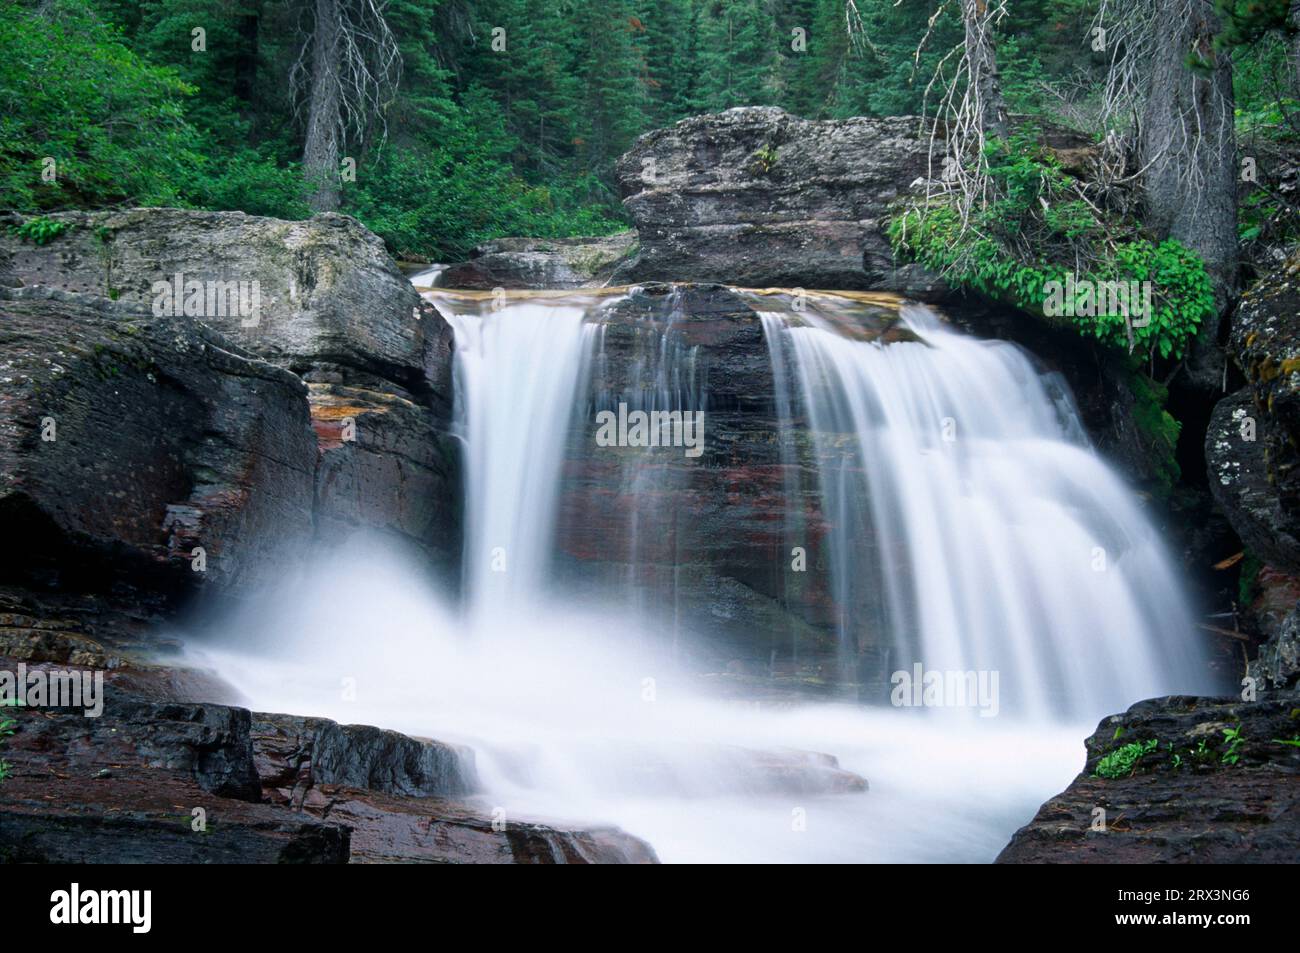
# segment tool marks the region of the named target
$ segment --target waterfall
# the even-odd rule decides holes
[[[865,296],[814,295],[807,311],[783,294],[736,294],[662,287],[604,293],[501,296],[426,289],[454,330],[455,426],[464,444],[465,576],[460,596],[432,591],[411,558],[383,539],[327,555],[305,577],[225,627],[199,658],[245,692],[250,707],[373,724],[472,747],[484,789],[475,810],[615,823],[650,842],[664,861],[989,861],[1040,804],[1080,770],[1083,738],[1101,716],[1149,695],[1201,689],[1184,599],[1155,532],[1128,490],[1089,446],[1066,388],[1015,346],[960,335],[924,308]],[[596,446],[594,416],[623,402],[633,409],[706,410],[706,452]],[[889,674],[918,665],[925,671],[999,674],[999,715],[891,705]],[[839,675],[859,683],[863,704],[834,701],[819,659],[839,646]],[[771,667],[734,671],[728,661],[737,647],[772,653]],[[869,779],[870,790],[824,787],[842,769]],[[794,548],[807,549],[807,566],[791,562]]]
[[[574,406],[590,355],[595,326],[583,323],[587,308],[577,303],[551,304],[525,299],[498,306],[495,299],[445,295],[437,298],[455,333],[454,390],[457,431],[465,443],[465,544],[463,578],[465,600],[472,613],[493,612],[503,607],[535,604],[543,598],[555,520],[556,489]]]
[[[867,642],[884,640],[892,671],[996,672],[1004,703],[1039,719],[1053,715],[1092,715],[1176,688],[1206,687],[1184,595],[1157,533],[1128,488],[1091,448],[1067,389],[1057,375],[1043,373],[1023,350],[1007,342],[981,341],[951,329],[930,308],[903,304],[889,344],[844,332],[868,325],[865,304],[821,294],[776,313],[767,299],[757,299],[776,366],[793,365],[797,382],[780,381],[784,430],[793,430],[797,403],[815,440],[820,487],[831,528],[827,544],[837,601],[845,610],[839,629],[842,657],[852,659]],[[883,593],[883,611],[875,618],[849,618],[863,591]]]

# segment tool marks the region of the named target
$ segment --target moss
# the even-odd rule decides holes
[[[1254,601],[1257,591],[1259,574],[1264,565],[1263,561],[1247,550],[1240,565],[1238,581],[1238,606],[1243,607],[1248,606]]]
[[[1168,500],[1181,477],[1181,470],[1176,458],[1176,449],[1182,424],[1165,409],[1168,393],[1165,387],[1135,367],[1126,382],[1134,398],[1133,419],[1142,441],[1147,450],[1155,484],[1153,492],[1162,500]]]

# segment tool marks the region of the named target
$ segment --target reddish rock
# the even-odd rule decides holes
[[[1300,857],[1300,748],[1286,741],[1300,741],[1300,695],[1293,692],[1266,693],[1256,702],[1175,696],[1139,702],[1123,714],[1105,718],[1086,743],[1088,754],[1086,768],[1064,792],[1045,803],[1030,823],[1018,831],[996,860],[1000,863],[1292,863]],[[1155,749],[1138,760],[1131,774],[1113,779],[1094,776],[1101,759],[1124,744],[1156,741]],[[1224,732],[1239,729],[1243,742],[1233,751]],[[1106,830],[1093,830],[1098,807],[1105,812]]]

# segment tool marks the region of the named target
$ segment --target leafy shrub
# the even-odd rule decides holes
[[[72,223],[40,216],[31,218],[16,226],[12,226],[10,230],[13,234],[24,240],[29,240],[38,245],[45,245],[72,227]]]
[[[1136,742],[1124,745],[1109,753],[1099,761],[1094,773],[1098,777],[1114,779],[1132,774],[1141,758],[1157,748],[1159,742],[1154,738],[1144,742]]]
[[[985,150],[992,198],[963,224],[956,195],[944,195],[906,209],[892,219],[887,230],[896,252],[945,275],[949,282],[1045,317],[1050,283],[1078,285],[1071,317],[1065,318],[1079,333],[1111,346],[1130,347],[1150,357],[1179,358],[1203,322],[1215,312],[1212,285],[1200,256],[1173,239],[1155,243],[1140,235],[1137,225],[1100,212],[1049,152],[1037,143],[1037,130],[1025,126],[1006,141],[993,139]],[[1122,313],[1087,314],[1085,283],[1152,283],[1152,311],[1146,324],[1131,324]]]
[[[156,205],[178,204],[181,186],[200,164],[194,130],[185,122],[181,101],[194,91],[171,70],[146,64],[123,44],[120,35],[78,0],[63,0],[36,11],[9,2],[0,7],[0,201],[8,208],[26,211],[119,204],[127,201]],[[49,158],[54,160],[52,182],[43,177]]]

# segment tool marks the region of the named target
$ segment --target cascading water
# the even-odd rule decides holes
[[[668,483],[686,490],[699,462],[625,449],[597,467],[604,482],[580,482],[595,465],[564,448],[591,447],[592,414],[621,401],[642,408],[709,403],[696,350],[671,335],[674,323],[611,312],[612,297],[512,295],[497,309],[476,296],[430,291],[454,328],[457,424],[465,442],[466,545],[462,614],[426,585],[405,558],[360,542],[243,622],[244,645],[209,649],[204,656],[260,709],[318,714],[471,745],[484,786],[482,809],[616,823],[649,841],[664,860],[988,861],[1045,798],[1065,785],[1082,762],[1082,739],[1100,715],[1149,694],[1197,688],[1187,650],[1175,644],[1186,623],[1178,591],[1151,530],[1122,487],[1085,445],[1066,394],[1010,346],[977,342],[949,331],[921,309],[905,308],[878,344],[859,340],[857,302],[825,297],[826,316],[797,314],[771,295],[756,299],[773,357],[771,398],[780,417],[778,498],[799,497],[811,471],[820,512],[786,521],[787,543],[820,532],[833,582],[842,650],[849,658],[871,639],[887,645],[893,664],[919,660],[928,669],[998,669],[1006,699],[999,717],[753,695],[729,701],[661,651],[664,617],[625,597],[623,569],[601,577],[609,598],[578,603],[557,567],[559,526],[590,522],[568,549],[591,548],[592,538],[623,534],[613,547],[637,575],[652,561],[672,570],[667,586],[636,587],[671,599],[669,615],[689,639],[710,628],[706,611],[683,617],[675,595],[687,528],[665,528]],[[827,752],[871,783],[871,791],[819,795],[808,784],[807,751]],[[619,352],[605,334],[645,336]],[[356,686],[355,698],[339,698],[340,677]]]
[[[778,313],[756,296],[776,364],[796,367],[798,382],[784,406],[800,403],[817,446],[823,499],[832,517],[829,545],[837,602],[851,607],[858,586],[884,593],[884,616],[857,630],[842,623],[840,634],[845,656],[856,655],[861,639],[885,639],[892,670],[912,670],[915,663],[935,672],[998,672],[1003,703],[1038,719],[1060,713],[1088,717],[1158,693],[1170,685],[1206,688],[1183,595],[1155,530],[1140,511],[1131,492],[1091,449],[1063,381],[1042,372],[1013,344],[978,340],[950,329],[929,308],[904,304],[896,327],[918,338],[887,343],[849,338],[839,329],[864,313],[851,299],[823,296]],[[872,527],[871,545],[863,545],[862,527]]]
[[[587,309],[580,301],[553,305],[523,301],[499,309],[491,299],[480,300],[443,296],[441,302],[455,333],[454,400],[459,412],[457,423],[465,444],[466,536],[464,567],[465,602],[472,612],[495,611],[507,603],[534,603],[541,600],[554,522],[555,493],[565,441],[595,328],[583,322]]]

